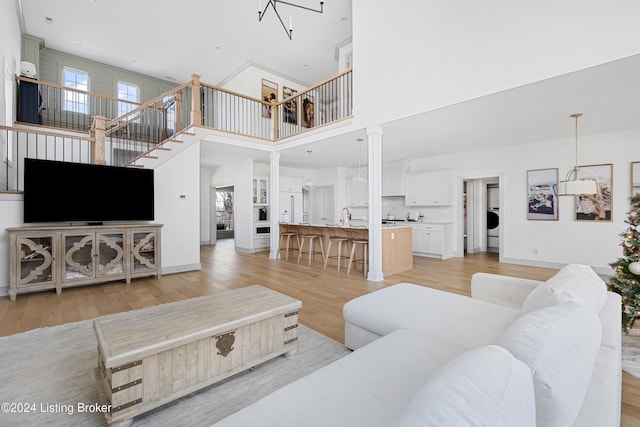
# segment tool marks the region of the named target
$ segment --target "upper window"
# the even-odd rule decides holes
[[[129,101],[127,102],[118,101],[118,117],[119,117],[135,109],[140,101],[140,91],[138,86],[136,85],[120,81],[117,81],[117,99],[124,101]]]
[[[63,110],[84,114],[89,114],[89,97],[87,93],[77,92],[80,91],[87,92],[89,89],[89,76],[87,72],[64,67],[63,72],[63,86],[67,88],[79,90],[77,91],[64,90],[63,101]]]

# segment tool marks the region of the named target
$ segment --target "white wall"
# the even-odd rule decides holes
[[[299,92],[318,82],[307,83],[295,81],[291,79],[260,68],[252,65],[248,65],[228,79],[223,83],[222,87],[229,90],[261,100],[262,78],[278,84],[278,90],[277,97],[278,101],[282,101],[283,86],[296,90]]]
[[[154,177],[155,183],[155,222],[163,224],[162,233],[162,267],[163,273],[171,273],[200,269],[200,178],[199,169],[200,153],[200,142],[196,142],[156,168]]]
[[[19,64],[21,60],[21,36],[14,1],[0,1],[0,51],[2,84],[0,84],[0,123],[10,125],[14,123],[5,123],[5,114],[6,96],[4,80],[5,76],[5,64],[9,66],[11,75],[19,74]],[[23,202],[22,195],[0,194],[0,296],[8,293],[9,275],[9,240],[5,228],[22,225]],[[16,105],[13,99],[10,104]],[[15,118],[15,111],[11,116]]]
[[[445,106],[640,53],[638,39],[640,35],[640,3],[636,0],[562,0],[515,1],[509,0],[476,1],[464,0],[406,0],[391,2],[384,0],[353,0],[353,11],[354,89],[354,113],[360,125],[373,125]]]
[[[451,168],[456,181],[453,214],[456,221],[454,250],[460,255],[462,251],[460,236],[463,230],[461,221],[462,179],[495,176],[502,176],[501,187],[503,198],[501,208],[502,239],[501,248],[504,261],[526,264],[556,266],[573,262],[592,265],[602,272],[610,272],[608,265],[622,255],[619,235],[626,227],[624,221],[629,208],[628,199],[631,193],[630,162],[640,161],[637,146],[640,135],[640,129],[584,136],[580,140],[580,165],[587,165],[613,163],[613,220],[609,222],[574,222],[573,197],[561,197],[559,203],[559,221],[527,221],[527,195],[526,171],[534,169],[558,168],[560,180],[574,165],[573,139],[554,140],[519,146],[412,160],[409,165],[412,171]]]
[[[11,227],[15,227],[23,225],[23,198],[22,194],[0,194],[0,295],[7,295],[9,287],[9,237],[5,229]]]
[[[12,75],[19,74],[19,66],[21,59],[21,35],[15,7],[13,0],[5,0],[0,2],[0,57],[2,61],[0,64],[1,69],[0,71],[3,81],[0,87],[0,103],[2,114],[0,114],[0,123],[5,124],[4,120],[5,114],[4,114],[6,94],[4,85],[5,71],[5,62],[9,67]],[[14,101],[11,105],[15,105]],[[15,119],[15,111],[13,116]]]

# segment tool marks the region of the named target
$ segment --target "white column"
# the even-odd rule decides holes
[[[270,226],[270,250],[269,259],[278,259],[279,255],[279,236],[278,213],[280,211],[279,204],[279,178],[280,174],[279,169],[279,164],[280,152],[272,152],[269,154],[270,162],[269,195],[269,211],[268,211]]]
[[[368,175],[369,197],[369,268],[367,280],[379,282],[384,280],[382,269],[382,199],[381,201],[382,193],[381,189],[382,183],[382,139],[383,129],[378,126],[367,128],[368,155]]]

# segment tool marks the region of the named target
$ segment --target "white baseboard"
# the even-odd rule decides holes
[[[522,265],[547,268],[560,269],[566,265],[566,263],[559,263],[544,261],[540,261],[527,259],[507,258],[503,258],[502,262],[506,263]],[[592,268],[598,275],[605,276],[609,276],[613,275],[613,270],[609,267],[596,267],[592,266]]]
[[[162,267],[162,274],[172,274],[185,272],[201,270],[201,263],[195,263],[197,264],[177,265],[179,266]]]
[[[0,287],[0,296],[8,296],[9,294],[9,286],[2,286],[4,287]]]

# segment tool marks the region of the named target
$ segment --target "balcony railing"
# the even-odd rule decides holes
[[[0,164],[0,192],[23,192],[23,170],[24,158],[30,158],[85,163],[91,163],[93,156],[92,151],[93,147],[92,140],[88,135],[47,131],[0,126],[0,145],[2,160]]]
[[[69,88],[24,77],[15,77],[19,87],[25,86],[18,91],[18,111],[16,115],[16,121],[20,123],[33,124],[56,128],[88,132],[94,116],[100,116],[112,119],[118,116],[118,109],[134,109],[140,104],[96,93]]]
[[[166,142],[193,126],[274,142],[333,123],[350,118],[352,114],[352,71],[348,70],[334,77],[276,103],[271,103],[200,82],[199,76],[194,75],[191,80],[141,105],[132,102],[130,111],[116,118],[118,103],[127,102],[115,98],[67,88],[17,76],[18,84],[32,85],[31,102],[43,108],[24,115],[25,99],[20,99],[22,90],[18,91],[18,104],[17,122],[27,125],[41,125],[43,128],[0,126],[0,147],[2,154],[0,169],[0,192],[22,191],[22,164],[25,157],[66,161],[99,163],[119,166],[133,164],[135,160],[162,146]],[[86,105],[86,111],[78,105]]]

